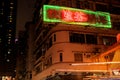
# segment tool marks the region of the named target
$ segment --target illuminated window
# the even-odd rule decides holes
[[[13,31],[9,29],[9,32]]]
[[[13,9],[12,5],[10,8],[11,9]]]
[[[11,16],[9,19],[9,22],[12,22],[13,20],[13,18]]]
[[[12,2],[9,4],[13,5],[15,3]]]
[[[1,9],[0,12],[1,15],[3,15],[3,9]]]
[[[11,36],[7,37],[10,39],[11,39]]]
[[[9,54],[12,52],[8,51],[8,55]]]
[[[8,36],[13,36],[10,34],[8,34]]]
[[[5,60],[8,62],[10,62],[10,59]]]
[[[12,39],[8,39],[8,44],[10,44],[11,40]]]
[[[1,44],[2,40],[0,37],[0,42]]]
[[[0,25],[0,28],[4,27],[2,26],[4,25]]]
[[[10,42],[7,43],[10,44]]]

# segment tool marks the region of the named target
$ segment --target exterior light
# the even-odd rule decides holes
[[[69,69],[58,69],[54,70],[59,72],[60,71],[61,72],[66,72],[64,71],[69,72],[109,72],[106,70],[81,70]]]
[[[117,42],[120,42],[120,33],[118,34],[117,34],[116,38],[117,36]]]
[[[73,66],[77,66],[88,65],[97,65],[101,64],[99,65],[110,64],[120,64],[120,62],[93,62],[89,63],[74,63],[69,65]]]

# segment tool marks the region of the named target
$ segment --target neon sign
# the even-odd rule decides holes
[[[84,22],[88,21],[88,17],[87,14],[86,14],[82,12],[76,12],[78,11],[74,12],[73,12],[69,10],[62,10],[61,12],[62,16],[61,17],[63,21],[74,22]]]
[[[96,12],[88,10],[77,9],[65,7],[56,6],[48,5],[44,5],[43,8],[43,20],[46,22],[60,22],[70,24],[75,24],[89,26],[100,27],[111,28],[110,14],[106,12]]]

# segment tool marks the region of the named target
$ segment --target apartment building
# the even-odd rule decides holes
[[[1,0],[0,3],[0,65],[1,63],[0,68],[0,80],[3,80],[2,77],[5,79],[5,77],[9,77],[7,76],[11,77],[11,79],[15,77],[15,73],[16,61],[16,55],[15,50],[16,52],[15,45],[15,40],[16,24],[16,17],[17,1],[15,0]]]
[[[35,6],[34,16],[33,21],[35,23],[34,32],[34,49],[32,53],[33,55],[33,63],[31,71],[32,71],[32,80],[57,80],[55,79],[62,80],[81,80],[92,79],[95,75],[95,78],[107,78],[111,75],[113,75],[112,70],[115,67],[111,67],[110,61],[111,62],[115,59],[114,55],[115,53],[104,55],[105,56],[100,57],[103,53],[109,49],[109,47],[114,45],[117,43],[116,36],[119,32],[120,30],[119,26],[120,18],[119,12],[120,8],[119,4],[120,2],[117,0],[116,1],[112,0],[60,0],[42,0],[44,1],[37,0]],[[73,9],[77,10],[81,9],[86,11],[89,10],[94,12],[92,13],[99,11],[110,13],[110,19],[108,23],[109,23],[109,28],[105,25],[100,27],[100,25],[86,25],[74,23],[75,24],[68,23],[63,20],[56,22],[49,20],[52,22],[45,21],[43,14],[44,12],[44,8],[42,7],[46,4],[47,5],[53,6],[54,10],[63,7],[61,8],[66,8],[71,10]],[[53,11],[54,15],[50,12],[52,16],[47,16],[51,19],[52,17],[56,18],[55,14]],[[103,18],[101,18],[101,23],[103,19],[103,24],[104,22]],[[85,22],[88,19],[84,18]],[[91,17],[89,21],[93,20],[92,19]],[[55,13],[58,14],[59,16],[59,13]],[[93,21],[95,18],[94,16]]]

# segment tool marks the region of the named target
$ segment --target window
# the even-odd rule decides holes
[[[104,12],[108,11],[107,6],[108,5],[100,4],[96,4],[96,10],[99,11],[104,11]]]
[[[70,42],[82,43],[86,43],[85,42],[84,34],[72,33],[70,35]]]
[[[75,33],[71,33],[70,36],[70,42],[76,43],[80,43],[93,44],[97,44],[97,36],[96,35],[86,34],[81,34]],[[85,41],[85,39],[86,39],[86,40]]]
[[[115,43],[116,41],[117,43],[116,38],[116,37],[104,36],[102,37],[103,43],[104,45],[108,45],[109,46]]]
[[[37,66],[35,69],[36,73],[37,74],[42,71],[40,67],[41,66]]]
[[[120,22],[112,22],[113,29],[120,30]]]
[[[83,57],[81,53],[75,53],[74,56],[75,61],[78,61],[83,62]]]
[[[50,65],[52,65],[52,57],[50,57]]]
[[[102,0],[107,3],[110,1],[108,0]]]
[[[56,40],[56,34],[54,34],[54,43]]]
[[[93,9],[94,8],[90,8],[93,7],[93,5],[91,5],[91,3],[87,1],[81,0],[77,0],[76,2],[77,8],[86,9],[91,9],[89,8]]]
[[[98,0],[96,1],[102,2],[105,0]]]
[[[49,57],[47,60],[47,64],[46,62],[47,66],[48,67],[52,65],[52,57]]]
[[[49,49],[52,45],[52,36],[49,40]]]
[[[89,44],[97,44],[97,36],[88,34],[86,34],[86,43]]]
[[[35,69],[36,74],[40,73],[43,69],[43,64],[41,62]]]
[[[77,8],[81,8],[81,5],[79,0],[76,0],[76,2]]]
[[[120,4],[120,0],[111,0],[111,3],[114,4],[119,5]]]
[[[63,60],[63,53],[60,53],[60,57],[59,55],[60,59],[60,62],[64,61]]]
[[[71,1],[73,0],[65,0],[68,2],[66,2],[68,7],[71,7],[73,2]]]
[[[112,6],[111,11],[112,14],[120,14],[120,7],[114,6]]]
[[[42,55],[42,50],[38,50],[35,57],[36,59],[36,60],[40,58]]]

